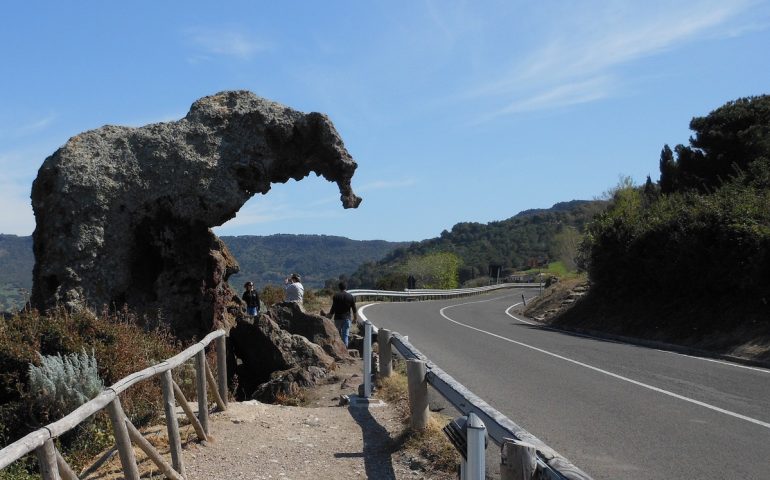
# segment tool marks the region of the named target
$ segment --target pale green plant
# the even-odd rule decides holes
[[[68,413],[97,395],[103,390],[104,386],[102,381],[98,374],[98,367],[94,355],[83,352],[64,355],[40,356],[40,366],[30,364],[28,372],[29,380],[29,387],[35,402],[47,412],[49,417],[58,416]]]

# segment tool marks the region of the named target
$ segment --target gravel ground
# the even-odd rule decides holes
[[[205,444],[189,443],[184,450],[185,467],[188,480],[199,480],[217,478],[240,479],[323,479],[327,478],[352,479],[360,478],[381,479],[451,479],[454,475],[431,471],[426,461],[401,452],[393,452],[394,439],[404,428],[396,409],[386,404],[379,406],[339,406],[339,395],[354,393],[361,382],[361,363],[359,359],[356,364],[342,367],[337,373],[336,381],[320,386],[309,393],[311,407],[293,407],[263,404],[256,401],[230,403],[227,411],[213,414],[210,419],[211,441]]]

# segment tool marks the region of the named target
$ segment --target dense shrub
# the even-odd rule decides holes
[[[733,184],[712,195],[678,194],[664,196],[647,208],[627,202],[614,207],[590,226],[584,247],[590,259],[588,270],[596,289],[616,293],[629,292],[665,291],[675,294],[698,292],[704,296],[729,291],[731,295],[738,294],[765,297],[770,290],[770,192]],[[629,189],[621,194],[628,197],[640,196],[639,190]]]
[[[59,308],[44,316],[36,311],[22,312],[4,317],[0,321],[0,444],[4,445],[12,442],[33,430],[58,419],[64,412],[54,409],[38,410],[37,393],[30,390],[28,373],[30,364],[41,366],[41,356],[67,355],[84,351],[92,352],[98,365],[98,375],[107,386],[132,373],[171,357],[181,349],[169,332],[149,325],[157,324],[153,319],[140,319],[127,312],[94,314],[88,311],[71,313]],[[126,413],[135,424],[142,425],[155,419],[163,410],[159,408],[161,395],[158,382],[140,382],[120,397]],[[91,448],[98,449],[101,445],[94,444],[93,438],[102,438],[109,442],[109,435],[96,431],[107,424],[106,419],[98,419],[94,423],[81,427],[92,431],[88,441],[78,438],[77,431],[61,440],[66,451],[73,445],[88,443]]]

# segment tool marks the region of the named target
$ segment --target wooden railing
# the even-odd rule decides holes
[[[132,443],[136,444],[158,467],[165,476],[173,480],[183,480],[185,476],[180,435],[176,412],[176,402],[181,406],[192,425],[199,440],[207,441],[208,429],[208,401],[207,390],[209,385],[219,409],[227,409],[227,379],[225,330],[217,330],[180,353],[158,364],[127,376],[103,391],[93,399],[79,407],[63,418],[31,433],[0,450],[0,470],[6,467],[34,450],[38,460],[42,477],[46,480],[53,479],[78,480],[77,476],[54,446],[54,439],[71,430],[91,416],[106,408],[110,418],[124,475],[127,480],[139,480],[139,474]],[[172,463],[170,465],[141,434],[126,416],[120,403],[119,394],[132,386],[160,375],[163,394],[163,401]],[[198,416],[194,414],[180,388],[172,379],[171,371],[194,356],[196,357],[196,393],[198,405]],[[216,339],[217,377],[215,378],[207,361],[204,348]]]

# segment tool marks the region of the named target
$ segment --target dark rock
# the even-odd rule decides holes
[[[255,194],[269,192],[272,183],[284,183],[290,179],[301,180],[312,172],[338,184],[344,208],[357,207],[361,199],[355,195],[350,184],[356,166],[330,120],[320,113],[305,114],[242,90],[217,94],[197,100],[183,119],[136,128],[108,126],[78,134],[44,161],[32,186],[32,202],[37,224],[33,237],[36,262],[33,272],[32,304],[42,310],[60,304],[74,309],[107,305],[116,309],[125,305],[137,311],[161,316],[180,337],[200,336],[219,324],[234,322],[227,309],[238,306],[227,280],[239,267],[222,242],[208,229],[232,219],[244,203]]]
[[[283,302],[270,307],[269,314],[274,321],[283,329],[293,334],[301,335],[316,344],[322,347],[324,351],[338,361],[353,362],[338,332],[332,321],[325,317],[304,312],[300,308],[295,302]]]
[[[326,370],[316,367],[311,367],[307,369],[300,367],[295,367],[288,370],[273,372],[269,381],[258,386],[250,398],[265,403],[273,403],[286,398],[297,397],[304,388],[308,388],[317,384],[319,380],[324,378],[328,374]]]
[[[277,384],[286,383],[277,372],[290,371],[293,379],[300,383],[304,380],[320,378],[319,371],[327,373],[337,367],[334,359],[325,353],[322,348],[300,335],[294,335],[282,329],[267,315],[261,315],[255,323],[240,321],[230,330],[229,341],[229,350],[234,358],[228,364],[236,364],[235,358],[242,360],[233,373],[238,375],[238,391],[235,395],[241,399],[250,397],[260,384],[271,382]],[[298,369],[312,372],[306,375],[297,373]],[[271,391],[281,391],[276,387],[270,387]]]

